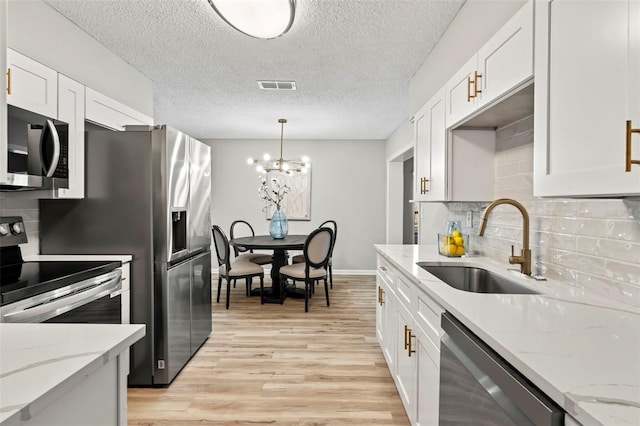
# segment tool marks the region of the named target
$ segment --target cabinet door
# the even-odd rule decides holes
[[[439,401],[439,350],[437,346],[419,326],[415,326],[416,366],[415,377],[416,375],[416,405],[415,424],[425,426],[438,425]]]
[[[211,253],[207,252],[191,260],[191,353],[194,354],[210,335],[212,330],[212,310],[211,287]]]
[[[413,319],[410,313],[401,303],[397,303],[396,344],[397,353],[396,366],[396,386],[410,421],[414,424],[415,418],[415,376],[416,354],[410,351],[415,349],[415,338],[413,332]]]
[[[443,90],[441,90],[419,110],[414,119],[415,138],[414,157],[414,175],[416,180],[414,184],[415,191],[414,200],[419,201],[446,201],[446,167],[447,163],[446,148],[445,98]]]
[[[397,352],[395,347],[396,343],[395,334],[396,315],[395,312],[396,306],[394,293],[390,289],[387,283],[383,277],[379,275],[377,277],[377,284],[378,292],[376,302],[376,332],[380,346],[388,366],[391,376],[395,375],[396,356]]]
[[[51,118],[58,118],[57,109],[57,87],[58,79],[57,72],[11,49],[7,49],[7,100],[8,104],[44,115]]]
[[[477,108],[475,94],[476,94],[475,79],[475,74],[478,70],[477,65],[477,54],[467,61],[445,85],[446,103],[446,124],[447,128],[451,127],[473,112]]]
[[[640,164],[631,166],[631,171],[626,172],[626,122],[631,119],[633,128],[640,128],[640,87],[637,81],[640,70],[640,3],[636,1],[598,1],[580,2],[565,0],[547,0],[536,4],[535,75],[534,196],[600,196],[640,194]],[[634,134],[631,154],[636,160],[640,159],[640,134]]]
[[[81,84],[72,80],[62,74],[58,74],[58,116],[60,120],[69,123],[68,145],[69,189],[58,189],[58,197],[63,198],[84,198],[84,115],[85,87]]]
[[[518,12],[478,51],[478,61],[479,83],[478,106],[482,107],[510,91],[521,84],[533,78],[533,1],[530,1]]]
[[[86,119],[91,122],[114,130],[123,131],[126,125],[153,125],[153,119],[88,87],[86,89],[86,102],[85,109]]]

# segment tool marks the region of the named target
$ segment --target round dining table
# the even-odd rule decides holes
[[[286,297],[304,297],[304,290],[296,288],[294,285],[286,286],[281,282],[279,271],[281,267],[288,264],[287,250],[302,250],[306,239],[308,235],[288,235],[282,239],[275,239],[269,235],[257,235],[253,236],[235,238],[230,241],[231,244],[239,248],[250,250],[273,250],[273,260],[270,274],[272,281],[272,288],[264,288],[264,294],[263,299],[265,303],[283,303]]]

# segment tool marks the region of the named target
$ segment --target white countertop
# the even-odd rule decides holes
[[[6,422],[19,423],[20,418],[27,419],[35,415],[83,380],[87,376],[93,373],[145,335],[145,325],[71,324],[0,324],[0,423]]]
[[[538,281],[507,270],[518,266],[497,262],[485,257],[449,258],[437,254],[437,246],[393,245],[376,245],[376,249],[397,268],[410,278],[421,284],[426,292],[489,345],[573,417],[584,425],[640,426],[640,310],[563,283],[551,281]],[[419,261],[441,264],[455,263],[470,266],[478,266],[508,277],[541,293],[537,295],[510,295],[469,293],[450,287],[417,265]]]

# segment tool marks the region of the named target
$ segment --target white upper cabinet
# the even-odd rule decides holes
[[[445,85],[446,101],[447,106],[446,125],[449,128],[458,124],[467,117],[528,82],[533,78],[533,15],[534,1],[530,0],[475,54],[457,71]]]
[[[120,131],[125,130],[125,125],[153,125],[153,118],[145,115],[88,87],[86,89],[86,103],[85,108],[86,116],[86,120],[104,127]]]
[[[415,135],[414,158],[414,201],[441,201],[446,199],[446,167],[447,163],[446,152],[446,136],[444,91],[441,90],[416,113],[413,122]]]
[[[446,126],[450,127],[457,123],[475,111],[478,107],[477,95],[479,95],[478,88],[475,84],[475,82],[482,79],[482,75],[478,75],[477,58],[477,53],[472,58],[467,61],[450,79],[445,85],[446,101]]]
[[[479,81],[474,81],[474,89],[478,89],[478,107],[483,107],[527,81],[532,79],[534,70],[533,53],[533,22],[534,2],[529,0],[477,53]]]
[[[52,118],[58,118],[57,86],[59,73],[11,49],[7,49],[7,100],[8,104]]]
[[[84,198],[84,116],[85,86],[59,73],[58,78],[58,119],[69,124],[68,139],[69,189],[58,189],[58,197],[63,198]]]
[[[495,131],[491,129],[458,129],[447,132],[445,120],[446,111],[445,92],[441,90],[414,115],[413,122],[415,135],[414,158],[414,200],[421,202],[462,201],[488,201],[494,199],[495,143]]]
[[[534,196],[603,196],[640,195],[640,163],[632,163],[640,159],[640,134],[626,129],[640,129],[640,1],[591,1],[545,0],[536,4],[534,164]]]

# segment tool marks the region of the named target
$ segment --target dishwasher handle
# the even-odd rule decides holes
[[[6,313],[2,315],[2,322],[9,323],[42,322],[65,313],[79,307],[98,299],[121,290],[121,269],[116,270],[89,280],[71,286],[73,291],[64,295],[53,295],[43,300],[41,296],[30,305],[24,305],[14,311]]]

